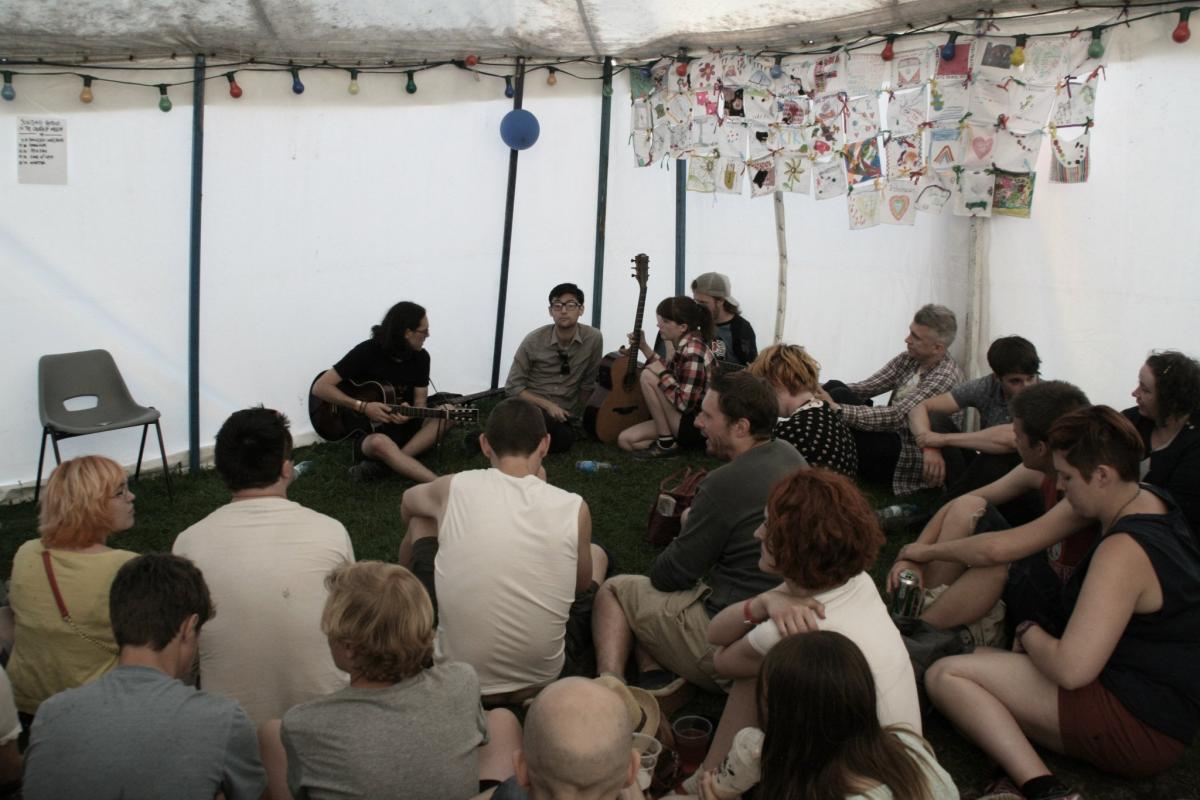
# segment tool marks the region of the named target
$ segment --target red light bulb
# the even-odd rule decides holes
[[[688,73],[688,65],[686,61],[679,61],[676,67],[676,74],[681,77],[685,77]]]
[[[1177,43],[1182,44],[1186,42],[1190,39],[1190,30],[1188,20],[1190,15],[1191,9],[1184,9],[1180,11],[1180,20],[1172,34],[1172,39]]]
[[[234,74],[231,72],[226,74],[229,85],[229,93],[231,97],[235,99],[239,98],[243,95],[243,91],[239,84],[236,81]]]
[[[894,57],[894,51],[893,44],[896,36],[888,36],[884,47],[880,55],[881,59],[885,61],[891,61]]]
[[[465,64],[469,67],[475,67],[479,62],[479,57],[475,54],[468,54],[465,59]]]

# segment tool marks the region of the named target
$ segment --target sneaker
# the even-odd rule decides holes
[[[386,476],[390,471],[386,466],[377,461],[365,460],[350,467],[348,473],[352,481],[360,483],[376,480]]]
[[[1020,789],[1006,774],[994,780],[983,789],[981,793],[975,796],[975,800],[1026,800]]]
[[[670,447],[663,447],[656,441],[648,448],[634,452],[633,457],[640,460],[648,460],[672,458],[676,457],[679,453],[679,448],[677,444]]]

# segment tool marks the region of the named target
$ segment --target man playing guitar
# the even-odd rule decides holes
[[[375,424],[375,431],[355,440],[355,465],[350,468],[351,478],[362,481],[384,476],[390,470],[421,483],[432,481],[438,476],[415,457],[427,450],[452,423],[449,419],[431,418],[420,420],[394,413],[387,403],[358,400],[338,388],[343,381],[358,383],[372,381],[393,386],[397,393],[396,402],[417,407],[425,407],[429,382],[430,356],[423,346],[430,333],[425,308],[413,302],[401,301],[390,308],[381,324],[373,326],[371,338],[357,345],[330,369],[318,377],[311,391],[319,399],[365,415]]]

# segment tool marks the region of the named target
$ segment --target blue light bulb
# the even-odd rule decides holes
[[[292,90],[297,95],[302,94],[305,90],[305,85],[301,82],[298,69],[293,68],[290,70],[293,77]]]
[[[0,96],[6,101],[13,101],[15,98],[15,91],[12,82],[12,73],[7,71],[3,72],[3,87],[0,91]]]

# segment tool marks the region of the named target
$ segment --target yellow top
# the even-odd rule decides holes
[[[85,684],[109,671],[117,663],[117,650],[111,627],[108,598],[110,586],[118,569],[138,554],[129,551],[115,550],[89,554],[51,549],[51,564],[62,596],[75,628],[62,619],[49,584],[42,558],[45,547],[36,539],[21,545],[14,558],[9,598],[15,617],[15,644],[7,668],[12,684],[17,708],[24,713],[35,714],[41,702],[58,692]],[[78,631],[82,631],[96,641],[85,639]]]

